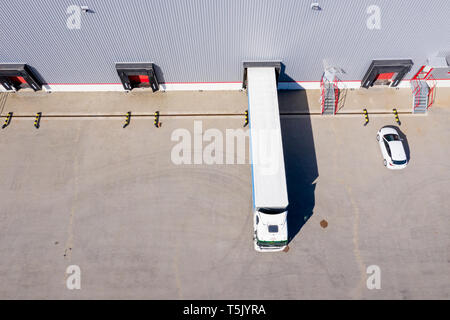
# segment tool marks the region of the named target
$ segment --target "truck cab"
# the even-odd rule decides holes
[[[255,250],[260,252],[267,251],[281,251],[286,248],[288,241],[287,212],[286,208],[258,208],[254,214],[254,246]]]

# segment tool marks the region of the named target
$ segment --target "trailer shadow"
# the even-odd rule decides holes
[[[318,177],[318,170],[312,129],[307,96],[305,90],[298,90],[284,91],[280,90],[278,93],[281,118],[281,129],[282,133],[285,165],[289,204],[288,211],[288,220],[289,242],[292,241],[304,225],[312,215],[315,204],[315,181]],[[283,115],[283,110],[299,110],[303,115]]]

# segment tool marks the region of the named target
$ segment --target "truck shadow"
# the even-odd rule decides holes
[[[311,121],[306,91],[302,90],[293,90],[287,91],[280,90],[278,92],[282,134],[286,175],[289,202],[288,211],[288,241],[292,241],[304,225],[312,215],[315,204],[315,181],[318,177],[318,172]],[[297,115],[283,115],[288,109],[290,113],[294,110],[307,114]]]

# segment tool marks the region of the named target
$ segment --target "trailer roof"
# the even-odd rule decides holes
[[[247,69],[248,89],[248,96],[250,131],[250,149],[252,165],[253,193],[253,201],[255,207],[265,207],[284,208],[288,206],[288,201],[285,172],[281,131],[279,111],[275,70],[273,67],[253,67]]]

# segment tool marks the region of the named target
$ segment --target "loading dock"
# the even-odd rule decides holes
[[[0,64],[0,82],[5,89],[9,91],[17,91],[21,89],[31,88],[35,91],[41,90],[41,84],[33,73],[30,67],[26,64]]]
[[[412,60],[406,59],[408,60],[373,60],[361,82],[361,87],[366,88],[366,89],[374,85],[388,85],[391,87],[396,87],[404,77],[410,70],[413,64]]]
[[[151,88],[153,92],[158,91],[159,87],[158,81],[153,67],[153,63],[116,63],[116,69],[120,78],[122,84],[125,90],[130,91],[136,88]]]

